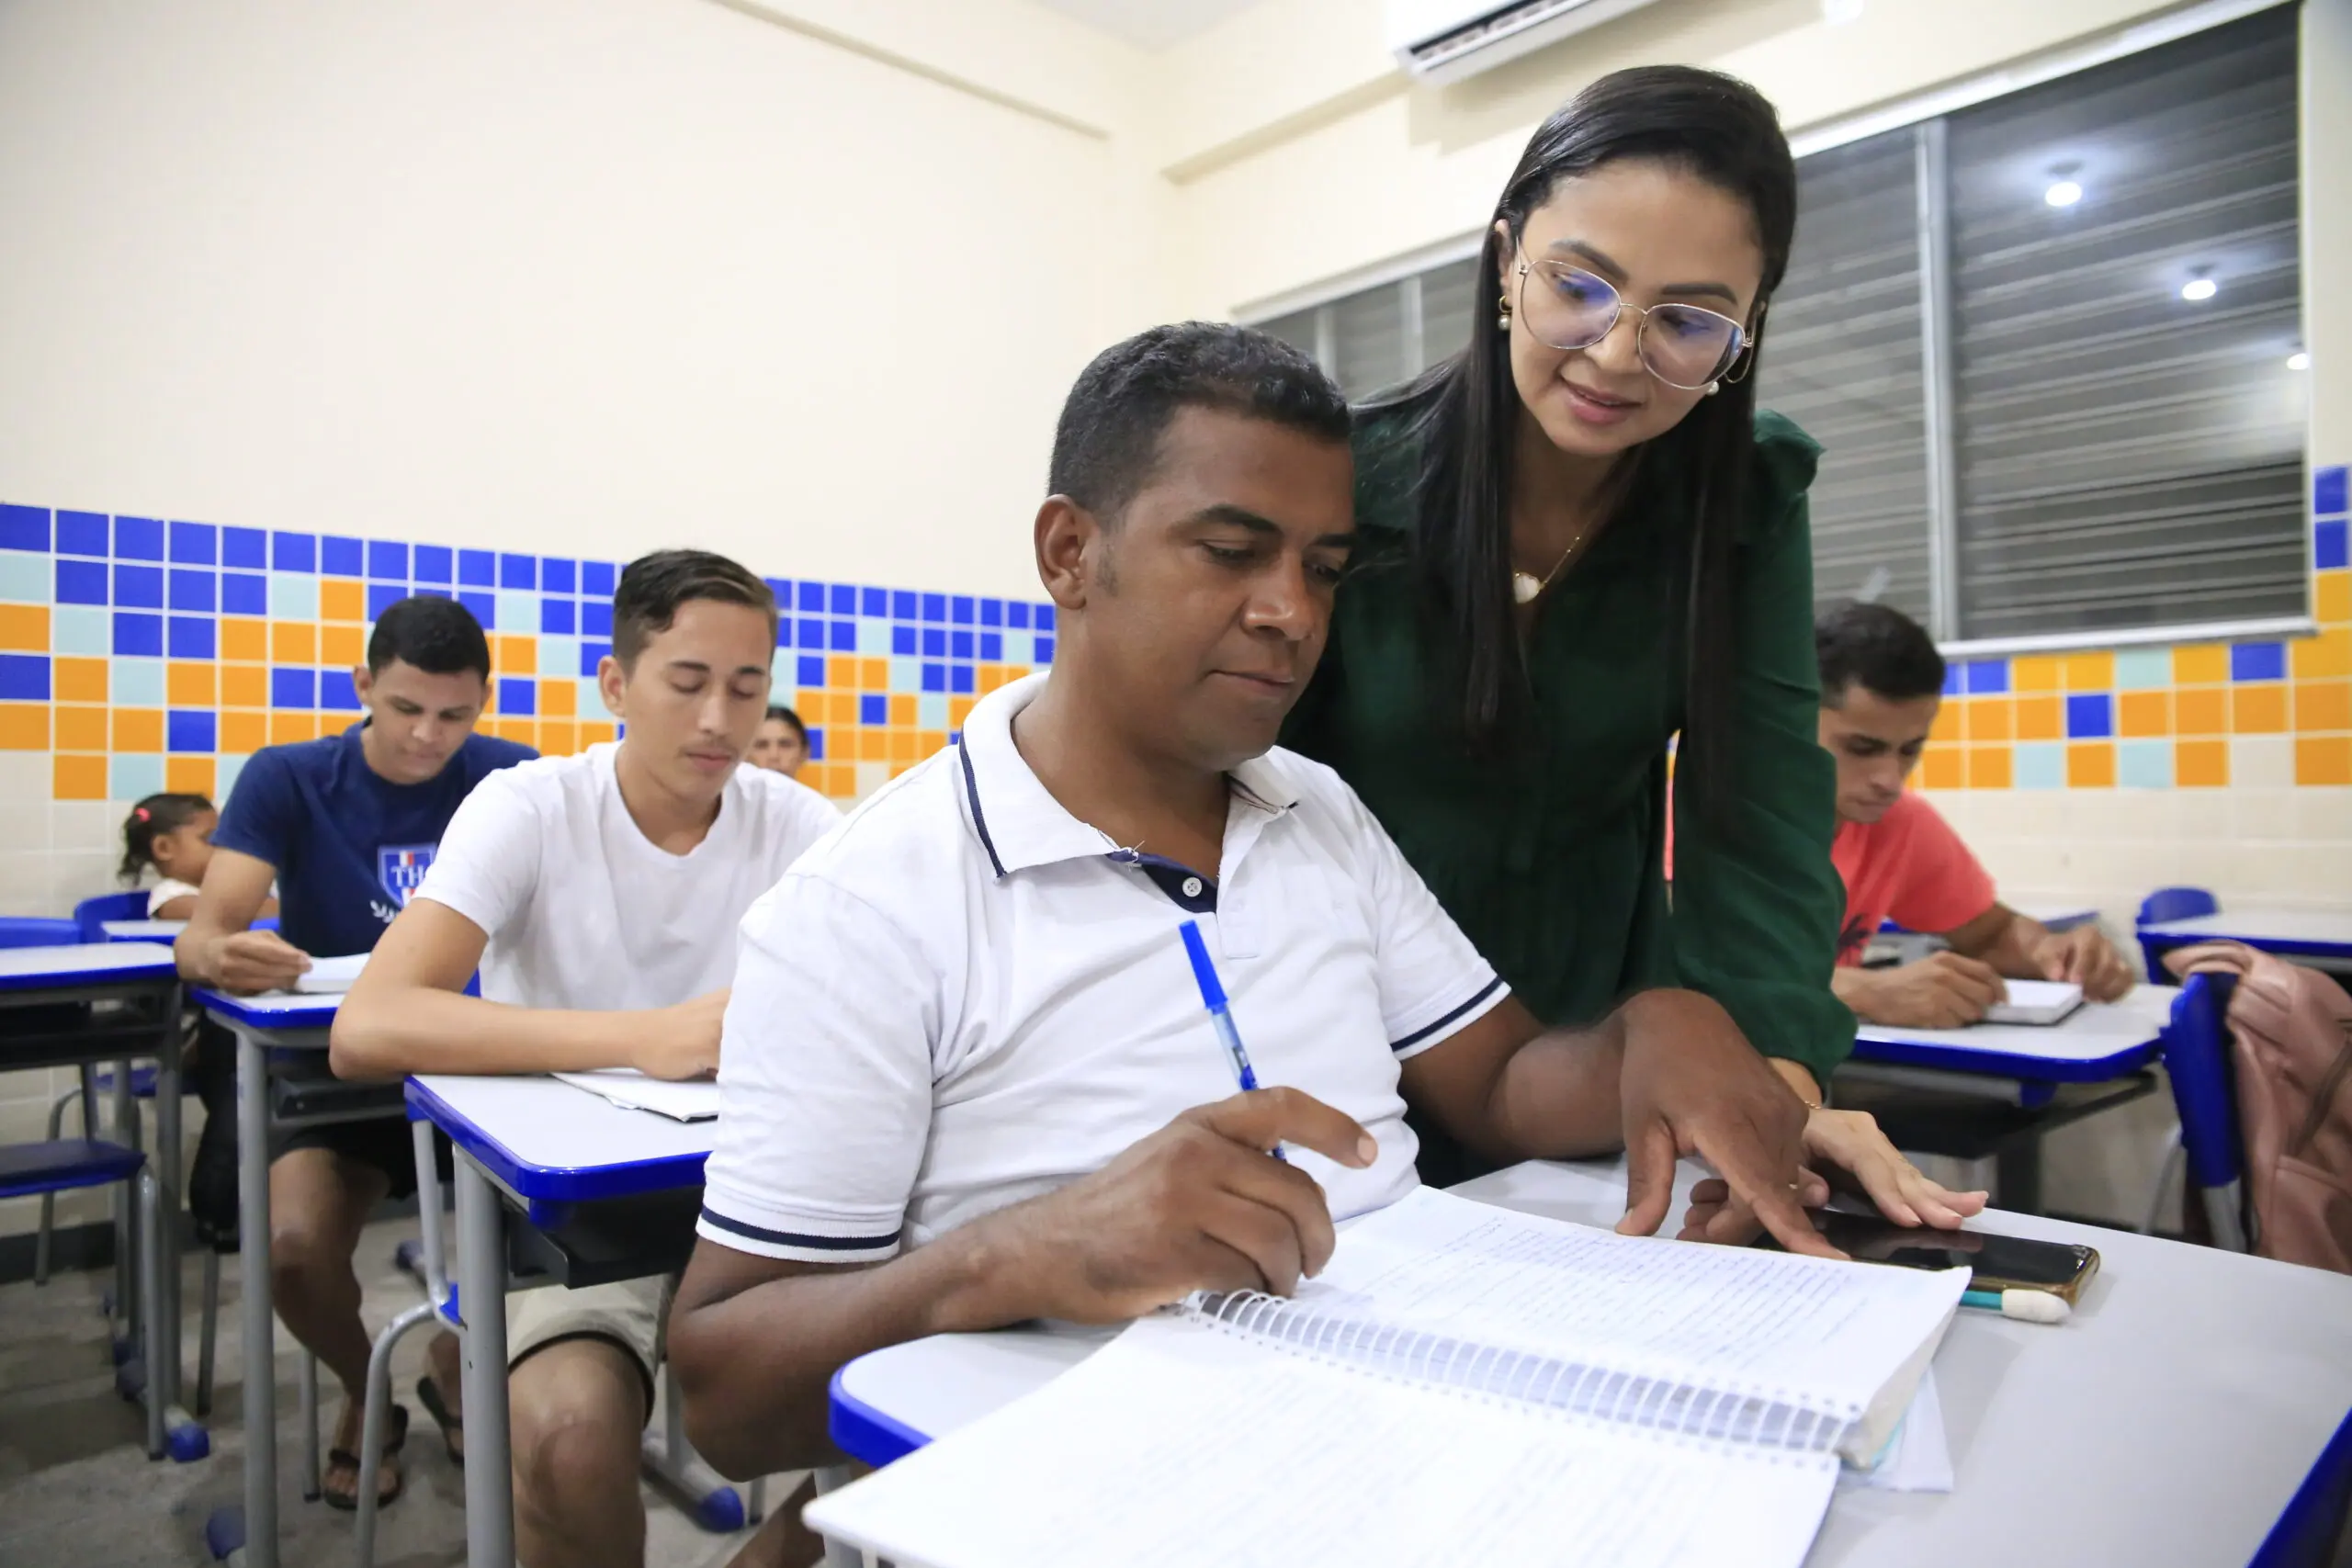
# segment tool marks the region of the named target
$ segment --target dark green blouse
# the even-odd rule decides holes
[[[1413,523],[1408,493],[1417,451],[1395,415],[1365,420],[1356,437],[1358,526],[1369,536],[1339,594],[1329,648],[1284,735],[1284,743],[1335,768],[1366,802],[1451,914],[1537,1017],[1556,1024],[1592,1021],[1637,988],[1680,984],[1717,998],[1763,1054],[1804,1062],[1822,1081],[1851,1048],[1854,1019],[1828,987],[1844,896],[1832,861],[1834,763],[1816,743],[1817,694],[1807,491],[1820,450],[1793,423],[1759,413],[1752,506],[1736,547],[1737,687],[1733,705],[1735,790],[1722,825],[1702,822],[1688,782],[1703,759],[1686,758],[1670,908],[1662,878],[1668,742],[1680,728],[1683,659],[1681,529],[1645,525],[1684,494],[1680,475],[1645,474],[1627,510],[1548,592],[1529,635],[1530,736],[1504,758],[1474,758],[1448,711],[1457,700],[1439,672],[1452,664],[1415,611],[1404,552]]]

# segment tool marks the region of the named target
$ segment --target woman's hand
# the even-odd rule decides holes
[[[1828,1175],[1832,1184],[1867,1195],[1885,1217],[1897,1224],[1954,1229],[1984,1208],[1988,1195],[1984,1191],[1954,1192],[1929,1179],[1899,1153],[1867,1112],[1816,1109],[1810,1113],[1804,1135],[1810,1165]],[[1752,1240],[1763,1228],[1724,1182],[1711,1178],[1696,1185],[1679,1237],[1737,1245]],[[1815,1187],[1805,1195],[1811,1201],[1826,1201],[1826,1190]]]

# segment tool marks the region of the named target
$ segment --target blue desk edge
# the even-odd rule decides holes
[[[403,1091],[412,1119],[432,1122],[514,1193],[532,1201],[582,1202],[633,1196],[700,1185],[707,1155],[697,1154],[584,1168],[536,1166],[526,1163],[416,1078],[408,1079]]]
[[[94,969],[28,974],[0,975],[0,991],[52,989],[96,984],[137,984],[178,979],[175,965],[167,953],[159,962]]]
[[[829,1382],[829,1432],[835,1444],[846,1454],[879,1469],[930,1443],[930,1438],[847,1393],[842,1381],[851,1362],[837,1370]]]
[[[2352,944],[2318,940],[2303,940],[2250,936],[2222,933],[2193,934],[2170,932],[2146,926],[2136,927],[2135,933],[2142,942],[2162,952],[2208,942],[2230,941],[2281,956],[2303,956],[2334,959],[2352,958]]]
[[[2049,1082],[2101,1082],[2120,1077],[2147,1064],[2162,1052],[2163,1041],[2159,1037],[2123,1049],[2105,1057],[2084,1060],[2059,1060],[1913,1042],[1873,1041],[1858,1033],[1852,1060],[1918,1066],[1976,1075]]]
[[[331,1027],[343,998],[339,996],[318,997],[316,1005],[298,1008],[277,1006],[260,1010],[253,1006],[254,998],[236,996],[204,987],[190,987],[189,998],[210,1012],[218,1013],[256,1030],[320,1030]]]

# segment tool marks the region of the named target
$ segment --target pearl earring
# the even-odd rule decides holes
[[[1710,396],[1715,395],[1720,391],[1722,384],[1720,380],[1710,380],[1705,389],[1705,395]]]
[[[1498,330],[1507,333],[1510,329],[1511,314],[1509,299],[1506,296],[1499,301],[1497,325]]]

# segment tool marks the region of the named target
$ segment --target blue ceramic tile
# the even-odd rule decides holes
[[[911,591],[898,590],[891,592],[890,598],[891,604],[890,615],[894,620],[911,621],[918,617],[920,611],[919,596]]]
[[[56,558],[54,576],[56,602],[62,604],[106,605],[108,602],[108,569],[103,561]]]
[[[2113,734],[2112,700],[2108,693],[2069,694],[2065,699],[2066,732],[2070,739],[2105,739]]]
[[[501,677],[497,682],[496,712],[510,716],[528,716],[536,714],[537,680],[527,677]]]
[[[922,691],[926,693],[944,693],[948,691],[947,667],[944,664],[933,662],[923,664],[922,681]]]
[[[366,547],[367,575],[372,580],[405,581],[409,577],[409,549],[406,545],[393,541],[368,540]]]
[[[915,626],[900,624],[892,627],[892,651],[895,656],[914,657],[919,651],[919,633]]]
[[[607,638],[612,635],[612,606],[608,599],[603,600],[585,600],[582,601],[580,620],[582,635]]]
[[[550,593],[575,594],[578,591],[578,561],[568,558],[547,558],[540,560],[540,590]]]
[[[797,685],[808,689],[823,689],[826,684],[826,662],[822,656],[803,655],[797,660]]]
[[[807,729],[809,758],[814,761],[824,761],[826,733],[822,727],[813,727]]]
[[[406,588],[398,583],[370,583],[367,592],[367,615],[371,623],[379,620],[393,605],[410,596]]]
[[[457,595],[459,604],[468,610],[486,631],[497,629],[497,602],[495,593],[462,589]]]
[[[591,680],[597,676],[603,660],[611,655],[610,642],[583,639],[580,645],[579,673],[583,680]]]
[[[866,694],[859,698],[860,722],[871,726],[887,725],[888,718],[888,696],[881,694]]]
[[[351,671],[343,668],[321,671],[318,684],[318,705],[322,710],[338,712],[358,712],[361,706]]]
[[[216,581],[219,574],[213,570],[197,568],[173,567],[169,572],[169,607],[175,611],[195,614],[211,614],[217,611]]]
[[[105,514],[64,510],[55,513],[55,549],[60,556],[107,557],[110,521]]]
[[[230,525],[222,527],[220,562],[223,567],[258,571],[266,570],[268,563],[266,534],[265,530]]]
[[[1004,658],[1004,637],[999,632],[982,632],[978,640],[978,657],[984,661],[1001,661]]]
[[[222,614],[247,616],[265,616],[267,613],[267,579],[257,573],[225,571],[220,576],[220,608]]]
[[[576,601],[568,598],[546,597],[541,602],[540,632],[567,636],[575,635]]]
[[[161,562],[165,558],[165,526],[162,519],[125,516],[119,516],[114,521],[114,557],[119,559]]]
[[[47,702],[51,700],[51,660],[49,655],[0,654],[0,699]]]
[[[314,572],[317,565],[316,539],[313,535],[277,531],[272,535],[271,570],[285,572]]]
[[[168,649],[171,658],[187,660],[210,660],[217,657],[216,619],[212,616],[175,615],[168,618],[167,631]]]
[[[947,628],[937,626],[926,626],[921,629],[921,651],[923,658],[934,660],[944,660],[947,655]]]
[[[112,602],[117,607],[161,610],[164,605],[164,583],[163,568],[132,564],[116,564],[112,576]]]
[[[494,588],[496,584],[496,558],[491,551],[474,549],[459,549],[458,557],[458,582],[466,587]]]
[[[169,558],[175,565],[209,567],[217,565],[219,558],[219,530],[213,525],[175,520],[169,525]]]
[[[357,579],[365,574],[365,547],[359,539],[345,536],[322,536],[320,542],[320,569],[322,574]]]
[[[1031,624],[1031,606],[1028,603],[1016,601],[1009,603],[1006,608],[1006,625],[1011,628],[1026,629]]]
[[[271,669],[271,705],[277,709],[308,710],[316,707],[316,672],[313,669],[279,666]]]
[[[889,594],[886,590],[876,587],[864,587],[859,590],[859,614],[866,617],[886,618],[889,615]]]
[[[2342,514],[2352,509],[2347,502],[2347,468],[2342,464],[2316,469],[2313,476],[2314,513],[2320,515]]]
[[[953,665],[950,670],[950,692],[955,694],[974,694],[976,681],[974,669],[968,664]]]
[[[2281,680],[2285,674],[2285,649],[2282,642],[2235,643],[2231,649],[2231,677],[2233,682],[2246,682]]]
[[[601,561],[582,561],[581,592],[584,595],[593,595],[609,599],[616,591],[618,570],[615,563]]]
[[[856,615],[858,597],[855,586],[844,584],[831,585],[830,592],[830,610],[831,615],[837,617]]]
[[[795,601],[795,608],[803,614],[820,615],[825,611],[827,601],[826,587],[822,582],[803,581],[798,584]]]
[[[536,558],[524,553],[505,552],[499,557],[499,587],[509,590],[532,590],[537,588]]]
[[[2346,521],[2340,518],[2318,523],[2314,526],[2313,552],[2315,567],[2322,570],[2342,568],[2347,564]]]
[[[815,618],[803,618],[797,621],[794,641],[797,647],[822,651],[827,642],[827,622]]]
[[[950,634],[950,657],[958,660],[968,660],[975,656],[975,637],[971,630],[956,629]]]
[[[2005,658],[1970,660],[1967,665],[1967,688],[1971,694],[2006,694],[2009,689],[2009,676],[2008,662]]]
[[[0,505],[0,550],[47,552],[51,547],[50,514],[47,509],[20,505]]]
[[[160,658],[164,651],[164,617],[160,615],[118,610],[113,615],[112,651],[118,656]]]
[[[173,709],[166,714],[166,748],[171,752],[209,754],[217,750],[217,729],[216,716],[212,711]]]
[[[453,583],[455,568],[454,550],[445,546],[417,545],[413,551],[412,580],[417,582],[448,586]]]
[[[1052,663],[1054,656],[1055,639],[1046,636],[1037,636],[1033,639],[1034,652],[1031,662],[1041,665]]]
[[[950,598],[950,620],[953,625],[967,626],[972,624],[976,617],[977,609],[975,597],[968,595],[955,595]]]
[[[921,595],[921,619],[925,623],[944,623],[947,618],[947,599],[945,594],[926,592]]]
[[[984,597],[978,600],[978,618],[980,626],[992,628],[1001,627],[1004,623],[1004,600]]]
[[[1056,609],[1052,604],[1041,604],[1035,606],[1032,622],[1035,630],[1049,634],[1056,628]]]
[[[795,641],[794,636],[795,623],[791,618],[780,616],[776,624],[775,645],[778,649],[788,649],[794,647]]]
[[[830,623],[829,645],[831,651],[845,653],[857,652],[856,623],[853,620],[834,620]]]

